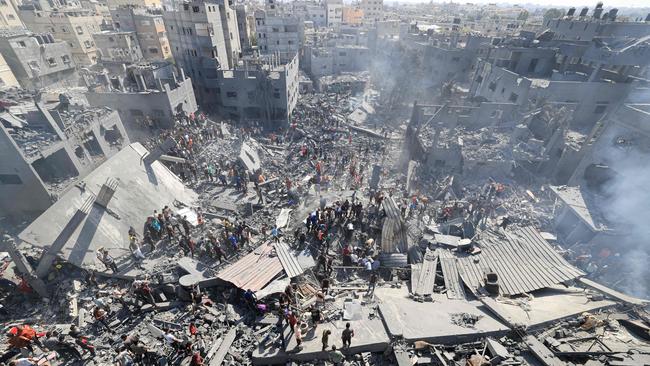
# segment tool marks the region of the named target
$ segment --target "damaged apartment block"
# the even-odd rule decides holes
[[[0,187],[1,204],[3,212],[13,212],[36,213],[44,211],[57,199],[58,195],[77,180],[82,178],[130,142],[118,113],[105,107],[90,108],[71,104],[65,95],[60,95],[58,101],[48,103],[30,92],[20,89],[9,89],[0,93],[3,109],[0,113],[2,148],[2,177],[3,183]]]

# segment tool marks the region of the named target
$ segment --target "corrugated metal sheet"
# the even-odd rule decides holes
[[[465,291],[459,275],[457,264],[457,260],[449,251],[441,250],[439,255],[439,259],[444,279],[447,297],[450,299],[459,299],[464,300],[466,297]]]
[[[280,242],[280,243],[275,244],[275,249],[282,266],[285,272],[289,278],[293,278],[301,275],[304,271],[297,258],[292,252],[291,254],[289,247],[284,243]]]
[[[398,253],[381,253],[379,256],[380,263],[380,267],[397,268],[402,268],[408,266],[408,259],[406,254]]]
[[[382,205],[387,215],[383,223],[381,239],[381,245],[383,253],[406,253],[408,249],[407,228],[401,216],[400,210],[397,206],[393,199],[389,196],[383,200]]]
[[[484,286],[484,278],[486,273],[493,272],[497,274],[501,293],[507,295],[513,295],[525,293],[575,279],[585,274],[570,264],[549,245],[533,227],[528,227],[505,233],[505,239],[499,243],[491,243],[484,245],[481,254],[458,259],[457,263],[459,272],[463,281],[470,289],[475,290]]]
[[[258,248],[230,266],[218,273],[217,278],[229,282],[238,287],[245,290],[249,289],[256,291],[261,289],[278,275],[282,272],[283,268],[279,258],[275,254],[272,246],[268,244],[262,244]]]
[[[438,258],[438,251],[433,251],[427,248],[424,258],[419,274],[419,278],[417,280],[417,284],[412,284],[412,290],[414,294],[423,295],[430,295],[433,293],[433,289],[435,282],[437,268]]]

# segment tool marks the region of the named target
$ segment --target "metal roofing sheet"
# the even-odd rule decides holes
[[[461,282],[457,265],[457,259],[452,256],[448,251],[440,251],[440,255],[439,259],[441,266],[444,279],[447,297],[450,299],[459,299],[464,300],[466,296],[464,288]]]
[[[570,264],[548,244],[533,227],[525,227],[506,232],[502,243],[491,243],[483,247],[482,252],[478,255],[461,258],[457,261],[458,269],[462,279],[469,288],[474,290],[483,286],[486,273],[493,272],[497,274],[501,294],[514,295],[532,291],[577,278],[585,274]]]
[[[216,278],[229,282],[242,289],[256,291],[261,289],[278,275],[282,272],[283,268],[279,258],[274,254],[273,247],[269,244],[262,244],[256,249],[233,264],[218,273]]]
[[[275,245],[276,252],[283,268],[285,272],[289,278],[293,278],[301,275],[304,271],[297,258],[294,254],[291,253],[289,247],[284,243],[280,242]]]

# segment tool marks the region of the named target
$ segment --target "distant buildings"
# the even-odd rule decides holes
[[[344,6],[342,9],[342,23],[346,25],[359,26],[363,24],[364,14],[363,10],[361,8],[350,6]]]
[[[327,12],[327,26],[334,29],[338,29],[341,25],[343,21],[343,10],[344,6],[343,5],[342,0],[327,0],[325,5]]]
[[[139,62],[143,60],[143,55],[138,42],[135,32],[109,31],[92,34],[99,54],[99,60],[103,63],[111,62],[114,63],[128,63]]]
[[[383,20],[383,0],[361,0],[360,7],[363,13],[363,20],[364,24],[368,25],[372,25],[381,20]]]
[[[113,28],[118,31],[127,32],[135,32],[140,49],[144,58],[149,61],[160,61],[172,59],[172,53],[162,13],[159,9],[142,8],[138,8],[123,6],[116,8],[111,8],[110,12],[112,19]]]
[[[13,72],[0,52],[0,89],[15,87],[20,86]]]
[[[261,54],[275,54],[280,56],[283,61],[291,60],[300,50],[304,35],[304,22],[297,17],[292,15],[287,15],[274,4],[274,0],[269,0],[265,10],[256,10],[255,15],[258,49]]]
[[[23,30],[14,32],[8,31],[0,32],[0,51],[14,76],[23,88],[35,90],[51,86],[76,86],[78,81],[77,73],[75,69],[76,65],[70,47],[65,42],[55,41],[50,33],[36,34]]]
[[[76,64],[82,66],[95,64],[98,58],[97,51],[92,34],[102,31],[103,16],[90,10],[78,8],[71,9],[65,8],[58,10],[45,11],[36,9],[33,5],[25,5],[21,7],[20,15],[28,29],[37,33],[51,33],[55,40],[65,41],[70,47],[72,52],[73,60]]]
[[[16,3],[12,0],[0,0],[0,30],[15,29],[20,29],[25,28],[18,14]]]

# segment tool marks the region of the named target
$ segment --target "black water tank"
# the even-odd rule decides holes
[[[581,11],[579,16],[582,17],[588,16],[587,15],[587,14],[589,10],[589,8],[588,7],[584,7]]]
[[[574,16],[576,9],[575,7],[570,7],[572,8],[568,8],[570,9],[568,10],[566,15],[569,16]]]
[[[601,7],[596,7],[598,8],[594,9],[593,16],[593,18],[598,19],[600,19],[603,12],[603,8]]]
[[[645,20],[646,22],[650,22],[650,13],[646,16]]]
[[[608,13],[609,18],[611,21],[615,21],[617,16],[618,9],[616,8],[612,8]]]

